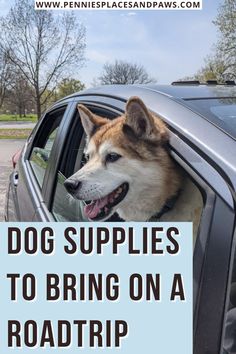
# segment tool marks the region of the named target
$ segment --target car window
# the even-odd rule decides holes
[[[31,166],[38,182],[41,188],[43,184],[44,177],[50,156],[55,139],[66,108],[64,106],[63,108],[48,114],[44,117],[44,121],[41,126],[38,133],[36,134],[29,160]]]
[[[185,103],[191,108],[202,115],[211,122],[222,129],[236,140],[236,98],[210,98],[208,99],[200,99],[190,100],[192,99],[185,100]]]
[[[86,161],[84,154],[85,142],[85,137],[78,112],[75,117],[75,129],[72,129],[73,133],[70,139],[72,141],[65,152],[66,157],[60,167],[57,176],[57,180],[52,211],[57,221],[88,221],[84,214],[84,209],[85,203],[82,201],[74,199],[67,191],[64,186],[64,181],[82,167]],[[196,183],[185,172],[183,187],[179,196],[172,210],[165,214],[158,220],[163,221],[190,221],[194,220],[194,244],[196,239],[204,206],[202,192]],[[120,220],[115,214],[111,220]],[[110,116],[107,112],[104,116]]]
[[[82,127],[80,118],[78,112],[76,112],[74,118],[74,126],[71,130],[71,137],[69,138],[70,144],[66,148],[64,152],[64,157],[59,168],[57,175],[56,187],[54,197],[52,208],[52,212],[54,216],[57,221],[88,221],[84,214],[84,210],[85,202],[78,200],[76,200],[69,194],[64,186],[64,181],[73,174],[81,168],[86,162],[86,158],[84,152],[86,142],[86,138]],[[109,117],[114,118],[116,114],[109,112],[100,109],[98,114],[105,117]],[[120,220],[117,215],[108,220]]]
[[[74,156],[73,171],[65,176],[61,171],[58,170],[56,191],[54,199],[53,210],[54,215],[58,221],[88,221],[84,214],[85,202],[75,199],[68,193],[63,184],[66,179],[80,169],[87,162],[84,154],[85,142],[85,136],[83,133],[78,148],[73,148],[76,152],[76,156]],[[172,209],[155,221],[193,221],[193,229],[194,245],[196,240],[200,222],[202,213],[204,206],[202,194],[199,188],[190,178],[186,173],[184,179],[183,186],[179,196],[176,201]],[[112,220],[116,220],[115,216]]]

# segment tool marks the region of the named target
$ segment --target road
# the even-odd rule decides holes
[[[12,164],[11,159],[15,152],[22,148],[24,144],[24,140],[1,140],[0,138],[0,221],[3,221],[4,214],[5,196],[8,179],[10,172],[12,169]]]
[[[0,129],[32,129],[34,128],[36,123],[28,122],[0,122]]]

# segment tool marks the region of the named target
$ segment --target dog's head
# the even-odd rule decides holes
[[[73,197],[90,203],[85,206],[84,211],[88,219],[95,221],[108,219],[116,210],[122,218],[138,220],[138,216],[132,218],[132,209],[137,210],[137,204],[146,199],[151,197],[153,193],[160,193],[163,184],[166,154],[165,146],[168,141],[168,135],[167,130],[163,122],[152,114],[138,97],[131,97],[127,103],[125,114],[113,120],[100,117],[94,114],[83,105],[78,105],[81,121],[87,136],[87,140],[86,153],[88,161],[81,169],[65,181],[65,186],[69,192]]]

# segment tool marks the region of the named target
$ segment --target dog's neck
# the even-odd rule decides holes
[[[179,191],[174,195],[166,201],[161,210],[157,212],[153,215],[152,216],[148,221],[150,222],[152,221],[156,221],[162,217],[163,215],[167,213],[173,209],[181,193],[181,189],[179,189]]]
[[[117,211],[120,217],[126,221],[148,221],[155,215],[161,213],[166,203],[176,196],[176,200],[180,190],[182,186],[182,174],[176,165],[171,161],[170,163],[171,167],[175,166],[176,168],[166,169],[166,174],[162,176],[164,178],[160,178],[160,175],[156,176],[159,183],[153,184],[153,178],[151,182],[145,181],[145,188],[141,185],[140,185],[136,196],[132,198],[132,202],[128,201],[123,203]],[[169,173],[171,170],[171,175]]]
[[[169,206],[169,201],[176,201],[178,197],[179,193],[177,192],[176,194],[162,202],[153,198],[151,198],[150,203],[146,203],[148,202],[146,200],[142,202],[143,201],[137,200],[137,201],[133,208],[130,207],[129,209],[123,208],[118,209],[117,212],[121,218],[125,220],[126,221],[153,221],[158,219],[164,214],[173,208]]]

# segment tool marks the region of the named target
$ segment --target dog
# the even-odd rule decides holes
[[[147,221],[162,211],[166,203],[177,196],[181,188],[183,177],[180,169],[169,153],[169,136],[167,127],[159,117],[149,111],[141,99],[137,97],[131,97],[126,104],[125,113],[119,117],[111,120],[96,115],[83,105],[79,104],[78,109],[83,127],[87,137],[87,142],[85,151],[87,158],[87,163],[78,171],[66,180],[64,184],[69,193],[75,198],[90,203],[84,206],[84,215],[91,221],[103,221],[107,219],[115,212],[125,221]]]

